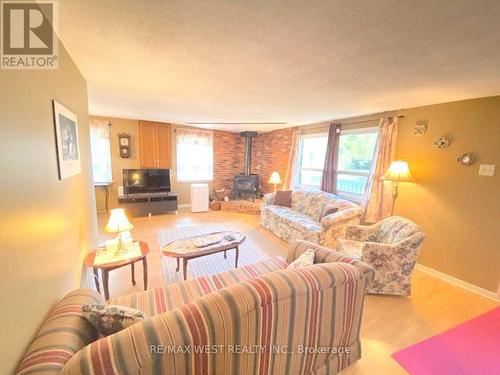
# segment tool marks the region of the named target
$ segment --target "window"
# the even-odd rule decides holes
[[[298,177],[298,185],[304,187],[312,187],[319,188],[321,183],[328,140],[328,133],[322,133],[320,134],[311,134],[302,136],[300,155],[300,169]]]
[[[210,131],[186,128],[176,128],[176,149],[177,171],[177,180],[182,181],[208,181],[213,179],[213,132]]]
[[[346,130],[341,132],[339,144],[339,158],[337,170],[337,190],[338,194],[352,200],[359,201],[364,193],[372,166],[373,160],[378,134],[378,128],[365,128],[353,130]]]
[[[110,134],[109,128],[110,124],[106,121],[92,121],[90,125],[91,139],[91,150],[92,162],[93,178],[95,183],[107,183],[112,182],[111,153]]]
[[[378,134],[378,127],[371,127],[352,130],[342,130],[339,142],[339,150],[337,170],[337,194],[347,199],[359,202],[364,193],[372,166]],[[297,178],[295,184],[298,187],[309,188],[319,188],[321,184],[328,140],[328,133],[320,133],[316,134],[308,134],[301,137],[299,152]]]

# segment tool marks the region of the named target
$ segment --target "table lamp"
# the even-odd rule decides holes
[[[117,208],[112,210],[108,222],[104,230],[109,233],[118,233],[116,238],[118,243],[117,249],[117,253],[127,252],[124,244],[124,239],[130,237],[129,231],[133,228],[133,226],[128,219],[123,208]]]
[[[393,161],[390,166],[386,173],[381,177],[381,180],[392,181],[393,185],[393,195],[392,193],[393,200],[393,204],[391,212],[391,216],[393,214],[395,202],[398,196],[399,182],[413,182],[415,181],[409,170],[408,162],[401,160],[397,161]]]
[[[274,173],[273,171],[268,181],[269,184],[274,184],[274,192],[278,191],[277,190],[277,185],[282,183],[281,176],[280,178],[279,172],[275,171]]]

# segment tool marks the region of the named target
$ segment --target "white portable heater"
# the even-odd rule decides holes
[[[196,212],[207,212],[209,208],[209,189],[208,184],[204,183],[199,183],[195,184],[191,184],[191,212],[195,213]]]

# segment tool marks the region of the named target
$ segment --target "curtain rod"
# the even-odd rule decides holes
[[[334,123],[338,123],[342,125],[357,124],[371,122],[373,122],[381,119],[379,118],[372,118],[374,119],[361,120],[357,121],[341,122],[343,121],[333,122]],[[398,119],[400,118],[404,118],[404,115],[401,115],[397,116],[386,116],[389,118],[397,117]]]

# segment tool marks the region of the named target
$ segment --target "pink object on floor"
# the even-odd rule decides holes
[[[395,353],[391,355],[412,375],[479,375],[500,374],[500,306],[449,330]]]

